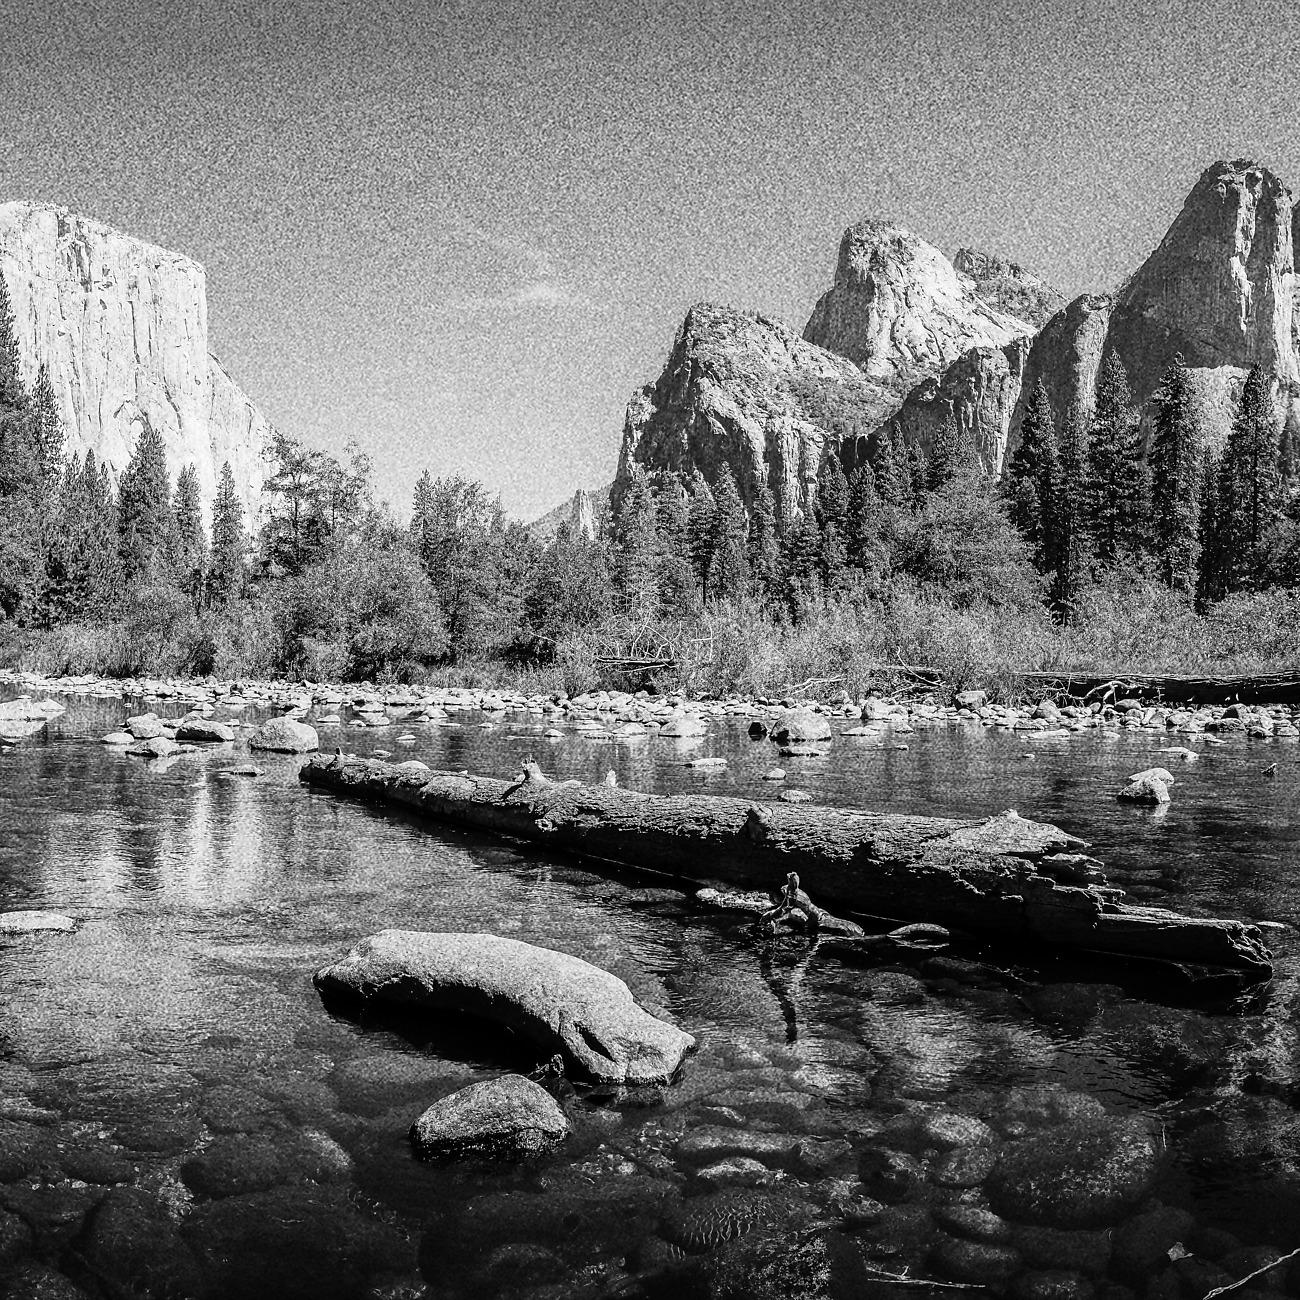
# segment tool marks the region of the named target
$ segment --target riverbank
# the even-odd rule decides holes
[[[0,669],[0,691],[7,695],[71,695],[142,701],[161,706],[166,713],[206,718],[251,709],[290,713],[320,723],[382,728],[403,720],[438,722],[451,713],[524,714],[579,727],[631,727],[680,739],[707,727],[709,719],[750,719],[760,725],[792,709],[807,710],[840,724],[842,734],[853,734],[852,723],[899,737],[916,728],[950,721],[976,723],[1046,738],[1095,731],[1138,730],[1179,735],[1213,745],[1234,734],[1262,741],[1300,740],[1300,708],[1282,705],[1168,706],[1122,697],[1101,702],[1058,705],[1050,699],[1021,705],[993,704],[982,691],[964,691],[949,699],[939,691],[913,695],[851,697],[843,690],[821,699],[808,696],[693,698],[679,692],[662,695],[599,690],[570,696],[560,692],[527,694],[508,690],[173,678],[51,677]]]

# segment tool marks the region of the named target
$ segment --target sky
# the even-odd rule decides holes
[[[199,260],[206,267],[211,348],[278,429],[338,454],[352,438],[374,457],[378,493],[404,513],[420,471],[478,477],[524,520],[614,475],[627,397],[659,374],[686,308],[699,300],[757,309],[800,328],[831,278],[842,229],[864,213],[892,217],[951,255],[961,245],[1009,254],[1070,295],[1113,285],[1152,251],[1203,168],[1219,158],[1253,158],[1300,186],[1300,7],[1282,0],[1159,0],[1134,6],[1130,0],[806,0],[781,6],[725,0],[549,0],[241,2],[237,0],[7,0],[0,49],[0,199],[57,203]]]

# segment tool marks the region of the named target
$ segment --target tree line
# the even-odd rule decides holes
[[[1102,360],[1093,412],[1086,422],[1072,413],[1060,427],[1041,381],[1027,402],[1018,445],[1008,464],[1004,483],[1009,515],[1030,546],[1035,566],[1047,579],[1053,608],[1068,621],[1084,587],[1118,570],[1155,575],[1170,590],[1187,594],[1203,610],[1233,594],[1300,583],[1300,483],[1290,425],[1278,420],[1273,399],[1274,377],[1258,364],[1247,374],[1226,441],[1216,455],[1210,435],[1209,421],[1188,368],[1180,356],[1169,366],[1153,399],[1146,434],[1120,358],[1111,351]]]
[[[0,297],[0,654],[14,662],[14,646],[63,646],[47,663],[61,671],[178,672],[365,680],[416,679],[444,666],[495,663],[510,670],[579,661],[588,677],[596,652],[630,644],[647,628],[680,638],[723,613],[736,627],[827,630],[846,625],[837,611],[877,620],[914,592],[947,611],[985,611],[1007,623],[1051,609],[1061,622],[1078,618],[1087,592],[1123,573],[1155,574],[1166,588],[1206,607],[1234,592],[1297,582],[1297,493],[1292,459],[1274,419],[1269,376],[1252,370],[1223,454],[1206,454],[1206,425],[1185,366],[1172,366],[1153,405],[1149,449],[1119,360],[1105,358],[1093,415],[1058,425],[1043,387],[1030,394],[1018,445],[1000,481],[982,473],[969,431],[950,416],[926,448],[889,430],[827,441],[814,482],[775,492],[772,482],[739,485],[725,463],[709,474],[632,468],[592,538],[565,526],[545,541],[509,519],[485,485],[457,475],[420,475],[405,523],[374,497],[370,459],[354,444],[339,458],[277,432],[256,517],[246,519],[229,464],[221,468],[207,526],[195,467],[170,480],[162,438],[145,420],[117,483],[92,454],[68,456],[49,375],[41,369],[30,387],[22,381],[7,298]]]

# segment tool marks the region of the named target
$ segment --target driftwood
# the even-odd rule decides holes
[[[776,890],[796,871],[808,891],[828,907],[887,919],[925,921],[1026,946],[1040,945],[1239,971],[1250,980],[1270,977],[1272,960],[1258,928],[1240,921],[1188,917],[1162,909],[1127,905],[1119,889],[1059,883],[1052,875],[1058,855],[1075,864],[1082,842],[1052,826],[1028,821],[1011,811],[982,822],[848,811],[810,805],[763,804],[739,798],[699,795],[651,796],[615,787],[550,782],[530,760],[516,782],[349,758],[316,756],[301,769],[301,781],[348,796],[407,808],[435,820],[539,843],[579,855],[651,870],[695,882],[706,879]]]

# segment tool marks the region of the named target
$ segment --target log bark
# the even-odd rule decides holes
[[[337,756],[312,758],[300,771],[302,782],[347,796],[409,809],[432,820],[538,843],[582,856],[651,870],[692,882],[721,881],[753,888],[779,889],[794,871],[809,894],[826,908],[903,921],[925,921],[1026,946],[1037,945],[1240,971],[1247,980],[1271,976],[1271,956],[1257,927],[1235,920],[1189,917],[1167,910],[1126,904],[1120,890],[1096,884],[1064,884],[1052,877],[1060,859],[1065,872],[1075,872],[1083,842],[1051,825],[1029,821],[1011,812],[982,821],[892,815],[702,795],[652,796],[615,787],[550,782],[531,761],[515,782]]]

